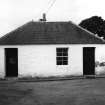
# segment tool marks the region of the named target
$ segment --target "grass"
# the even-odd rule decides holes
[[[0,105],[105,105],[105,78],[101,78],[97,79],[84,79],[74,80],[56,81],[36,82],[25,82],[7,81],[1,81],[0,84]]]

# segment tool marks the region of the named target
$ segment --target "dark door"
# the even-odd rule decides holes
[[[5,66],[6,72],[6,77],[17,77],[18,75],[18,49],[16,48],[5,48],[5,64],[6,68]]]
[[[95,75],[95,47],[84,47],[83,50],[83,75]]]

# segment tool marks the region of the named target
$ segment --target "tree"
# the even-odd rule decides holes
[[[100,37],[103,37],[105,40],[105,19],[104,21],[101,17],[97,16],[92,16],[92,17],[84,20],[80,22],[79,26],[80,26],[95,34],[96,34]]]

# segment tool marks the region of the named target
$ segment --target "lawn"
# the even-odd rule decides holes
[[[105,78],[99,78],[97,79],[84,79],[74,80],[56,81],[36,82],[19,82],[11,81],[7,82],[3,81],[0,82],[0,105],[105,105]]]

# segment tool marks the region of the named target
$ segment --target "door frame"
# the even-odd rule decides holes
[[[95,49],[97,47],[83,47],[83,75],[86,76],[94,76],[95,74]],[[94,49],[93,52],[94,50],[94,59],[93,63],[94,63],[92,66],[94,66],[94,72],[93,70],[94,73],[93,74],[89,73],[91,74],[86,73],[88,74],[84,74],[84,48],[90,48]]]
[[[4,58],[5,61],[4,63],[5,65],[5,77],[8,78],[18,77],[18,48],[4,48],[4,52],[5,56],[4,55],[5,60]],[[16,51],[17,57],[16,55],[17,63],[17,76],[7,76],[7,66],[6,68],[7,64],[7,60],[6,62],[7,57],[6,59],[7,55],[6,57],[7,52],[5,51],[8,49],[16,49]]]

